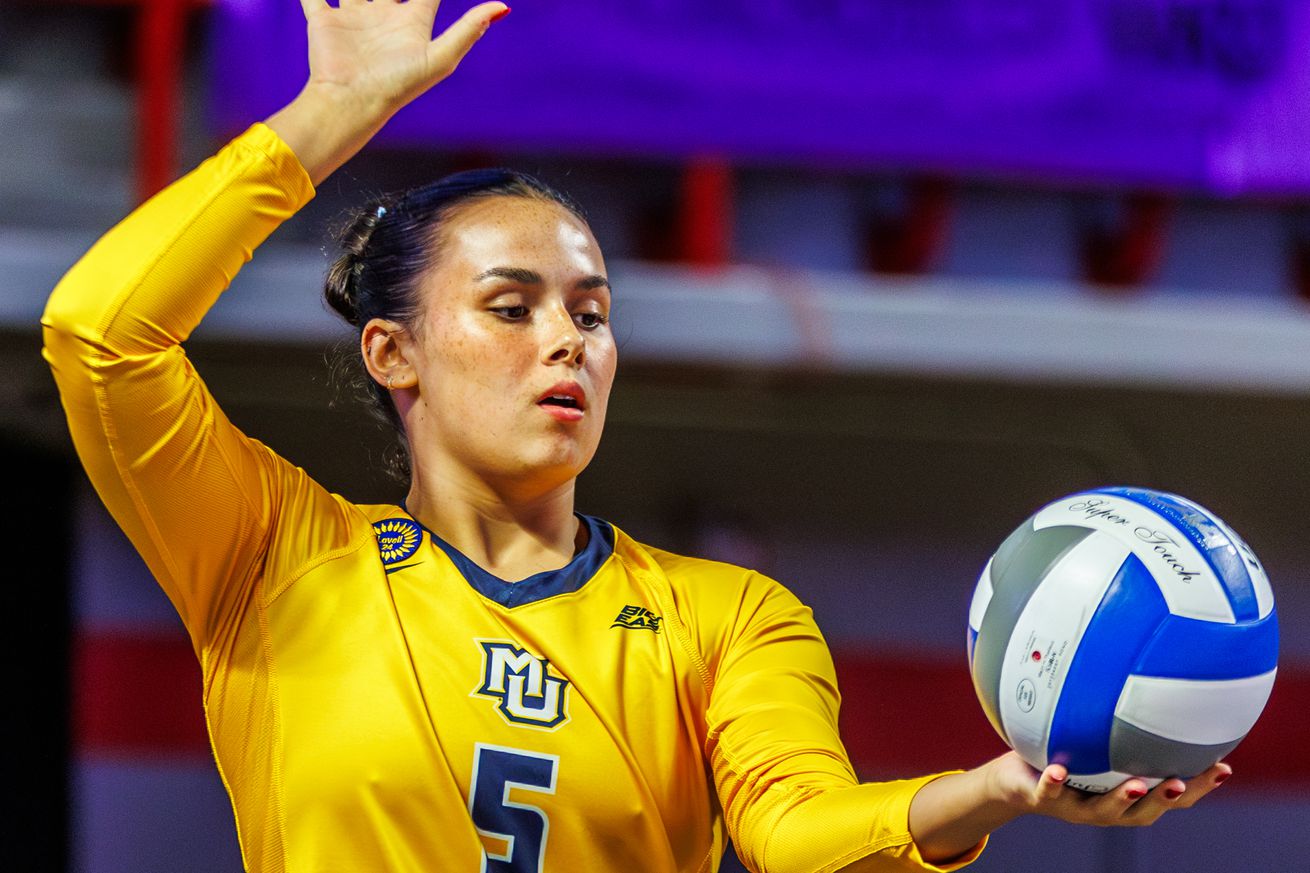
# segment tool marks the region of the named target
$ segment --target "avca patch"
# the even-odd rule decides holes
[[[375,534],[382,563],[387,566],[401,562],[413,556],[422,542],[422,527],[412,519],[400,518],[392,518],[373,523]]]

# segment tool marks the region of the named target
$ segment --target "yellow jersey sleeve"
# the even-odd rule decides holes
[[[857,779],[837,732],[839,698],[831,655],[808,609],[781,585],[753,573],[741,585],[729,587],[733,601],[716,605],[731,619],[700,624],[711,636],[701,640],[712,682],[707,716],[706,750],[730,835],[741,859],[754,871],[835,871],[850,867],[860,870],[955,870],[973,861],[984,844],[942,868],[923,861],[907,827],[909,804],[920,787],[943,773],[912,780],[862,784]]]
[[[78,454],[97,491],[178,609],[203,663],[208,647],[231,629],[263,571],[271,534],[281,507],[300,490],[315,488],[305,475],[241,433],[224,417],[180,346],[256,248],[280,223],[313,197],[312,183],[291,151],[269,127],[258,123],[195,170],[145,203],[98,241],[56,286],[43,316],[44,355],[53,370]]]

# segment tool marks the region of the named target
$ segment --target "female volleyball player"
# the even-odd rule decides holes
[[[407,443],[412,480],[404,506],[359,506],[331,493],[228,422],[183,354],[181,344],[254,248],[402,106],[443,78],[507,7],[483,2],[432,42],[436,1],[303,0],[310,34],[310,81],[290,106],[249,130],[108,233],[59,284],[43,319],[46,346],[78,450],[96,488],[182,614],[203,668],[206,718],[218,765],[233,802],[245,865],[256,871],[705,871],[717,868],[727,831],[748,865],[760,870],[944,869],[969,862],[992,829],[1025,812],[1096,824],[1143,824],[1205,795],[1229,773],[1222,764],[1187,782],[1171,779],[1149,794],[1137,778],[1098,798],[1063,789],[1060,766],[1036,774],[1011,753],[972,771],[883,784],[858,784],[837,736],[837,696],[830,658],[808,610],[778,584],[739,568],[669,554],[634,542],[612,524],[574,513],[574,482],[597,448],[616,362],[605,261],[586,223],[565,199],[532,180],[498,171],[465,175],[370,205],[353,227],[327,282],[330,303],[359,329],[363,365]]]

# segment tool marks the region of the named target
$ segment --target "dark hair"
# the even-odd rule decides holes
[[[372,318],[385,318],[412,327],[423,306],[419,291],[423,275],[438,261],[444,224],[459,207],[473,201],[495,197],[512,197],[557,203],[585,223],[587,219],[575,201],[530,175],[499,168],[464,171],[397,195],[384,195],[370,202],[335,234],[341,251],[328,270],[324,291],[325,300],[345,321],[361,332]],[[387,472],[398,480],[407,481],[410,474],[409,445],[403,426],[388,390],[374,381],[365,368],[358,353],[347,361],[338,360],[336,370],[339,376],[349,367],[349,381],[360,388],[373,414],[393,430],[398,440],[383,460]]]

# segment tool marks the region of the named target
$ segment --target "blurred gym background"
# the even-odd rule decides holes
[[[1297,871],[1310,855],[1310,639],[1310,544],[1304,519],[1310,476],[1310,7],[1292,0],[520,0],[447,85],[403,114],[262,249],[188,347],[200,370],[236,423],[357,502],[396,500],[376,460],[386,441],[327,372],[343,335],[318,300],[330,229],[349,204],[456,169],[499,162],[537,173],[581,199],[610,261],[622,358],[606,439],[581,485],[581,506],[651,543],[753,565],[781,579],[812,605],[839,662],[847,747],[867,779],[975,765],[1003,750],[975,703],[964,658],[966,607],[979,569],[1008,532],[1041,504],[1081,487],[1129,483],[1177,491],[1209,506],[1245,536],[1270,569],[1284,629],[1280,676],[1265,716],[1232,759],[1237,775],[1205,805],[1144,831],[1103,831],[1028,820],[1001,829],[975,871]],[[304,77],[303,19],[292,0],[8,0],[0,9],[0,445],[10,459],[4,515],[6,622],[6,869],[95,873],[240,870],[232,817],[204,735],[197,670],[177,619],[79,472],[40,349],[37,321],[50,287],[88,245],[135,204],[292,96]],[[464,9],[448,0],[439,24]]]

